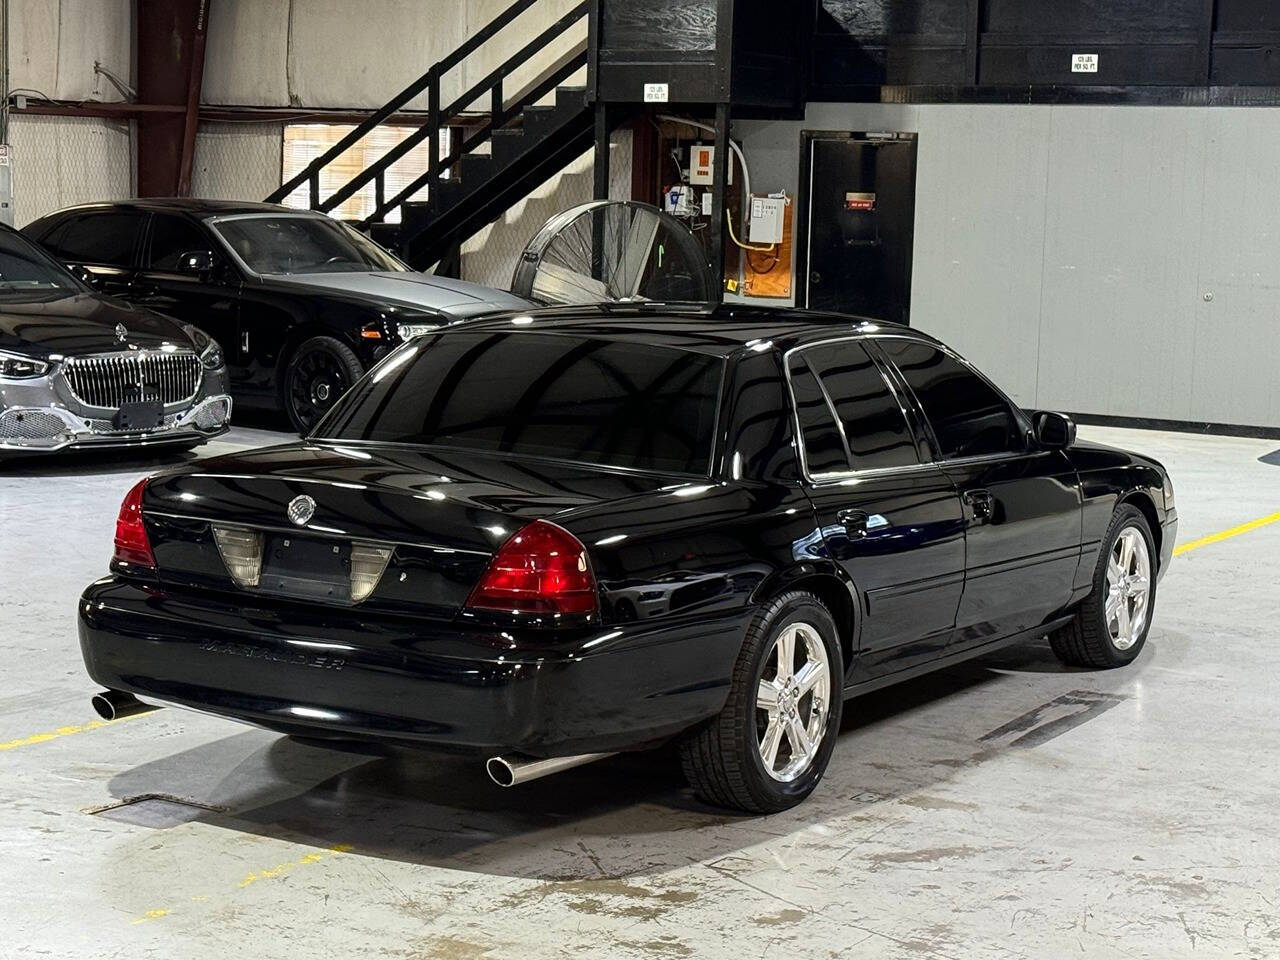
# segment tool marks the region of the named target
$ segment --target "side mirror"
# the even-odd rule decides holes
[[[1072,419],[1060,413],[1041,411],[1032,416],[1037,442],[1043,447],[1049,449],[1065,449],[1076,443],[1077,427]]]
[[[214,261],[213,252],[206,250],[192,251],[182,253],[179,258],[179,268],[181,272],[206,277],[214,270]]]
[[[87,268],[81,265],[75,264],[68,267],[69,271],[80,281],[91,288],[97,289],[99,285],[99,278],[91,271]]]

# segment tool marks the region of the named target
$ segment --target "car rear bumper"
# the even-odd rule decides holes
[[[498,629],[361,615],[353,610],[337,623],[333,611],[287,611],[166,593],[163,589],[108,576],[87,588],[79,607],[80,644],[88,673],[101,685],[152,701],[189,707],[289,733],[356,739],[372,738],[498,754],[512,750],[542,757],[621,750],[662,740],[720,711],[726,699],[732,666],[742,643],[748,612],[680,624],[628,624],[541,649],[517,645]]]

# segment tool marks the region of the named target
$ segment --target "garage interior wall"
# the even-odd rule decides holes
[[[1273,174],[1280,151],[1280,110],[1265,108],[1090,106],[825,104],[810,104],[804,122],[737,121],[733,129],[746,151],[756,191],[797,190],[801,131],[915,132],[919,139],[911,324],[949,342],[990,373],[1021,405],[1117,416],[1261,426],[1280,424],[1280,384],[1270,349],[1280,335],[1274,292],[1280,285],[1280,232],[1273,212],[1280,207],[1280,181]]]
[[[95,61],[127,81],[132,71],[132,0],[9,0],[10,85],[14,93],[70,101],[121,101],[122,95],[104,76],[94,71]],[[133,153],[130,123],[96,118],[14,115],[10,123],[14,160],[15,222],[19,227],[59,207],[86,201],[124,199],[133,195]]]

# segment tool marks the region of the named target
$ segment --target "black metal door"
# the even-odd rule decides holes
[[[896,135],[894,139],[806,134],[805,170],[809,173],[807,213],[808,233],[806,275],[801,277],[807,307],[861,315],[902,324],[909,322],[916,179],[916,141],[914,135]]]

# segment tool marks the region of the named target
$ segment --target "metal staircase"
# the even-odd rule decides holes
[[[358,225],[417,269],[426,269],[448,255],[462,241],[493,221],[509,206],[589,148],[594,138],[594,111],[587,105],[586,88],[560,85],[587,64],[587,41],[547,66],[537,78],[508,98],[503,83],[572,27],[589,16],[590,0],[580,3],[451,102],[441,106],[441,78],[479,52],[501,31],[540,0],[518,0],[363,122],[266,199],[277,203],[305,184],[310,208],[329,213],[368,184],[374,184],[375,210]],[[320,196],[321,173],[369,132],[392,117],[425,92],[429,103],[424,124],[396,147],[327,196]],[[386,192],[386,171],[415,147],[428,142],[429,170],[390,197]],[[479,124],[469,123],[475,115],[467,109],[487,95],[488,107]],[[454,132],[447,155],[441,157],[440,141],[446,128]],[[386,217],[392,210],[400,211],[401,223],[386,223]],[[410,200],[425,187],[426,201]],[[554,105],[537,105],[554,92]]]

